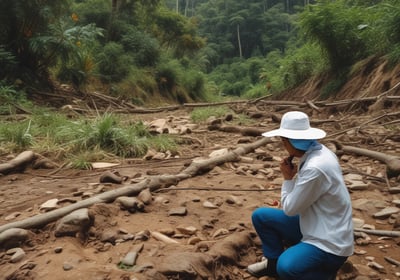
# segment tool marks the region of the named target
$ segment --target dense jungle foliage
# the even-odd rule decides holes
[[[0,2],[0,99],[2,103],[11,102],[37,88],[50,90],[59,83],[68,83],[78,91],[99,90],[110,95],[121,96],[139,105],[159,101],[171,100],[179,102],[206,100],[211,101],[223,96],[251,98],[272,94],[297,85],[311,77],[323,73],[330,73],[333,78],[329,90],[334,92],[345,82],[346,76],[356,62],[372,56],[385,56],[394,64],[400,62],[400,0],[172,0],[35,0],[29,1],[8,0]]]

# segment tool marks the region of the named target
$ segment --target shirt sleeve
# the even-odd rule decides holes
[[[313,167],[314,168],[308,168],[301,171],[296,180],[285,180],[282,186],[281,197],[281,204],[284,211],[286,215],[292,216],[300,214],[306,209],[310,207],[322,194],[326,192],[329,187],[329,182],[325,175],[317,168]]]

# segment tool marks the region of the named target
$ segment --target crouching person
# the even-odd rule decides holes
[[[281,201],[282,209],[270,208],[257,208],[252,215],[252,223],[262,243],[263,258],[260,262],[249,265],[246,270],[255,277],[270,276],[285,280],[331,280],[335,279],[337,271],[353,252],[354,248],[351,198],[345,185],[339,162],[335,154],[317,140],[324,138],[326,134],[323,130],[311,127],[308,116],[301,112],[293,111],[284,114],[281,121],[280,128],[264,133],[263,136],[268,137],[279,136],[289,156],[280,163],[280,169],[284,180],[281,191]],[[291,162],[293,158],[298,158],[298,165]]]

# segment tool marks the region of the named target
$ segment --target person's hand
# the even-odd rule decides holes
[[[286,158],[284,158],[280,164],[280,169],[285,180],[292,180],[295,175],[296,175],[297,171],[297,165],[292,163],[293,156],[290,156]]]

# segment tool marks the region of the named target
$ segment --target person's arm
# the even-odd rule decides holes
[[[291,216],[298,215],[313,204],[326,190],[329,183],[328,179],[321,171],[316,168],[307,168],[301,172],[296,181],[292,179],[284,181],[282,188],[281,195],[281,203],[283,210],[287,215]]]

